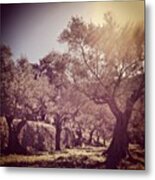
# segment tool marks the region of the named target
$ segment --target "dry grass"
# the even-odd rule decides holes
[[[52,154],[34,155],[28,155],[30,156],[22,155],[18,155],[14,154],[14,155],[3,156],[0,158],[0,162],[1,166],[21,166],[26,167],[24,166],[37,167],[57,167],[80,168],[80,167],[85,168],[94,168],[98,166],[103,166],[105,159],[101,154],[103,152],[103,148],[91,148],[81,149],[75,148],[77,149],[65,149],[64,151],[51,153]]]
[[[85,148],[80,148],[66,149],[62,151],[56,152],[50,153],[52,154],[46,153],[46,152],[41,155],[19,155],[13,154],[15,155],[1,156],[0,159],[0,165],[2,166],[6,166],[27,167],[41,167],[62,168],[89,168],[104,169],[104,163],[106,159],[107,158],[102,155],[102,152],[106,149],[102,147],[89,147]],[[126,158],[126,159],[122,160],[118,168],[120,169],[124,169],[143,170],[144,168],[144,151],[142,150],[137,146],[130,145],[130,151],[135,160],[135,162],[133,162]]]

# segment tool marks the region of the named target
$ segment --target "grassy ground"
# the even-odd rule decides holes
[[[3,156],[0,158],[0,162],[1,166],[20,166],[26,167],[24,166],[37,167],[56,167],[79,168],[103,168],[104,160],[105,162],[105,157],[102,157],[101,155],[103,151],[103,148],[89,148],[81,149],[77,148],[75,149],[67,149],[63,151],[51,153],[52,154],[34,155],[29,156],[17,155],[13,155]]]
[[[89,168],[104,169],[104,163],[106,159],[106,157],[102,156],[103,149],[104,150],[106,150],[102,147],[90,147],[86,148],[66,149],[64,151],[56,152],[54,152],[50,154],[45,153],[41,155],[31,155],[27,156],[23,155],[19,155],[13,154],[15,155],[1,156],[0,159],[0,165],[2,166],[6,166],[27,167],[40,167],[67,168]],[[139,150],[139,151],[134,152],[136,148],[131,146],[130,149],[132,150],[132,154],[134,154],[134,158],[137,160],[133,162],[131,162],[127,159],[123,160],[118,168],[125,169],[144,169],[144,163],[143,152]]]

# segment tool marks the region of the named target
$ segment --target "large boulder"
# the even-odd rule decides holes
[[[19,143],[20,143],[22,147],[26,149],[28,153],[33,154],[39,154],[45,152],[50,152],[54,150],[55,143],[54,140],[55,131],[54,127],[48,124],[41,122],[39,122],[27,121],[23,127],[21,129],[18,135]]]

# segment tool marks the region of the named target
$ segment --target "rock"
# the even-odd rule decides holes
[[[55,130],[54,127],[48,124],[41,122],[39,122],[27,121],[25,125],[21,128],[20,132],[18,135],[19,142],[21,145],[21,146],[25,148],[29,154],[41,154],[44,152],[50,152],[54,150],[55,141],[54,143]]]

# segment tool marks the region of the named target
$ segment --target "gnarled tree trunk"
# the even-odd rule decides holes
[[[93,134],[95,130],[96,129],[92,129],[89,134],[88,145],[91,145],[92,144]]]
[[[56,114],[54,121],[55,129],[56,130],[55,135],[55,150],[57,151],[61,150],[60,144],[61,140],[61,133],[62,129],[61,124],[61,119],[59,115],[60,114]]]
[[[61,150],[60,146],[61,134],[61,127],[57,126],[56,129],[55,142],[55,150],[57,151]]]
[[[6,116],[7,121],[8,125],[9,134],[8,141],[8,146],[5,152],[7,154],[12,154],[16,153],[21,154],[26,154],[26,150],[21,146],[18,139],[18,135],[21,129],[25,124],[25,121],[22,121],[18,124],[16,129],[14,128],[12,124],[14,117],[12,116]]]
[[[119,119],[117,119],[113,135],[113,138],[109,147],[107,151],[107,155],[106,166],[107,169],[116,169],[117,167],[117,166],[121,160],[121,159],[125,158],[128,152],[128,148],[129,140],[127,131],[127,127],[128,123],[127,124],[128,118],[124,119],[122,114],[121,114]]]
[[[6,118],[8,125],[9,136],[8,137],[8,145],[6,149],[5,153],[8,154],[14,153],[15,148],[14,145],[14,134],[12,126],[12,124],[14,117],[12,116],[6,116]]]
[[[106,167],[108,169],[116,169],[120,161],[126,156],[128,152],[128,148],[129,140],[127,129],[128,123],[131,116],[133,106],[135,101],[131,101],[131,99],[128,100],[126,106],[126,108],[124,112],[121,112],[118,108],[116,103],[114,99],[110,99],[108,102],[108,104],[111,110],[115,116],[116,120],[116,124],[114,129],[113,138],[109,147],[106,153],[107,154]]]

